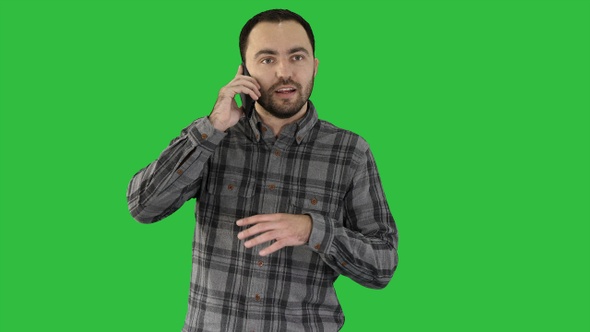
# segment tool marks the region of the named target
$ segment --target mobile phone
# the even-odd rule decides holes
[[[240,96],[242,103],[243,110],[247,117],[250,117],[254,109],[254,105],[255,101],[251,98],[249,94],[241,93],[240,92]],[[247,69],[244,62],[243,64],[242,62],[243,73],[244,75],[249,76],[250,76],[250,74]]]

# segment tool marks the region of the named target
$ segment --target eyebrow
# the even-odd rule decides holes
[[[306,53],[304,54],[309,55],[308,50],[303,47],[295,47],[291,49],[290,49],[288,53],[291,54],[301,52]]]
[[[262,49],[255,54],[255,58],[257,58],[261,55],[279,55],[278,51],[271,49]],[[309,52],[303,47],[294,47],[289,50],[288,53],[291,54],[299,52],[302,52],[309,56]]]

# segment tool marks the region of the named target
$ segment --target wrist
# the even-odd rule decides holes
[[[217,130],[221,132],[225,132],[228,128],[221,125],[220,123],[214,115],[210,115],[207,117],[212,126]]]

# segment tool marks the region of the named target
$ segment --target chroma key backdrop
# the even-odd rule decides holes
[[[194,229],[194,199],[164,221],[147,226],[134,221],[128,212],[125,194],[129,180],[138,170],[150,163],[187,124],[210,113],[220,88],[232,79],[239,64],[238,35],[244,23],[256,13],[273,8],[288,8],[304,16],[314,28],[320,65],[312,98],[321,118],[362,135],[372,146],[386,194],[399,229],[399,267],[387,288],[373,291],[340,276],[335,285],[347,320],[342,331],[590,331],[590,2],[570,0],[394,1],[243,1],[115,0],[62,1],[2,0],[0,8],[0,331],[181,331],[187,307],[191,267],[191,248]]]

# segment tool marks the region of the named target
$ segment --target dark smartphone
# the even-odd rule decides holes
[[[243,110],[247,117],[250,117],[253,111],[255,101],[248,94],[240,93],[240,97],[242,102]],[[249,76],[251,76],[250,75],[245,65],[245,63],[242,63],[243,73],[244,75]]]

